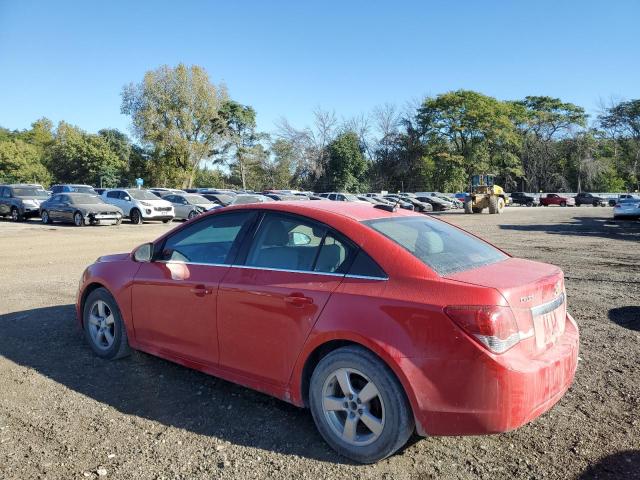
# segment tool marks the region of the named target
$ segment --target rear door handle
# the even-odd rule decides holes
[[[198,285],[190,289],[190,292],[198,296],[203,296],[212,293],[212,289],[208,289],[203,285]]]
[[[301,307],[306,305],[310,305],[314,303],[313,298],[307,297],[303,295],[291,295],[284,298],[284,301],[292,305]]]

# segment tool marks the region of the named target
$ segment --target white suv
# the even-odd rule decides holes
[[[102,196],[103,200],[107,203],[115,205],[122,209],[124,216],[129,218],[133,224],[140,224],[147,220],[160,220],[166,223],[174,219],[175,215],[174,209],[171,203],[161,199],[149,191],[141,189],[111,189],[103,192]]]

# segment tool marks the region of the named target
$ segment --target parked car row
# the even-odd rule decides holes
[[[399,208],[423,213],[438,212],[462,207],[467,194],[463,192],[449,195],[438,192],[366,193],[357,195],[345,192],[329,192],[319,193],[290,190],[268,190],[261,192],[206,188],[184,190],[167,188],[125,188],[103,189],[81,184],[68,184],[52,185],[50,192],[37,184],[16,184],[12,185],[0,185],[0,217],[10,217],[14,222],[39,216],[45,224],[58,221],[78,225],[120,224],[125,218],[136,224],[152,221],[190,220],[198,215],[213,209],[234,205],[280,201],[324,201],[357,202],[388,209]],[[633,194],[622,194],[613,202],[608,198],[590,193],[579,193],[575,197],[565,194],[550,193],[542,196],[523,192],[510,193],[510,204],[533,206],[579,206],[583,205],[604,206],[608,204],[614,207],[614,218],[634,216],[640,197]]]

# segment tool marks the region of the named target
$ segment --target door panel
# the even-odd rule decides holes
[[[135,278],[132,295],[132,305],[136,340],[171,352],[180,356],[201,362],[215,364],[218,359],[218,346],[215,321],[218,283],[228,269],[228,266],[197,265],[181,262],[180,261],[143,263]]]
[[[220,284],[218,308],[218,330],[220,349],[220,365],[225,367],[268,380],[273,383],[284,384],[288,383],[297,356],[314,324],[331,294],[341,282],[342,276],[257,269],[233,266]]]

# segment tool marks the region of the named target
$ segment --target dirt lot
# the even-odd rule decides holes
[[[481,235],[514,255],[561,265],[565,272],[570,308],[581,328],[581,355],[576,380],[570,391],[552,410],[530,424],[512,433],[487,437],[456,437],[417,439],[402,452],[374,466],[354,465],[333,453],[316,433],[310,413],[263,395],[141,353],[114,363],[95,358],[74,327],[73,301],[82,269],[101,254],[129,250],[135,245],[154,238],[170,227],[161,225],[78,228],[44,226],[34,221],[21,224],[0,223],[0,479],[55,478],[386,478],[390,479],[467,478],[558,478],[640,478],[640,222],[612,223],[610,208],[557,208],[509,208],[502,216],[449,214],[443,218]]]

